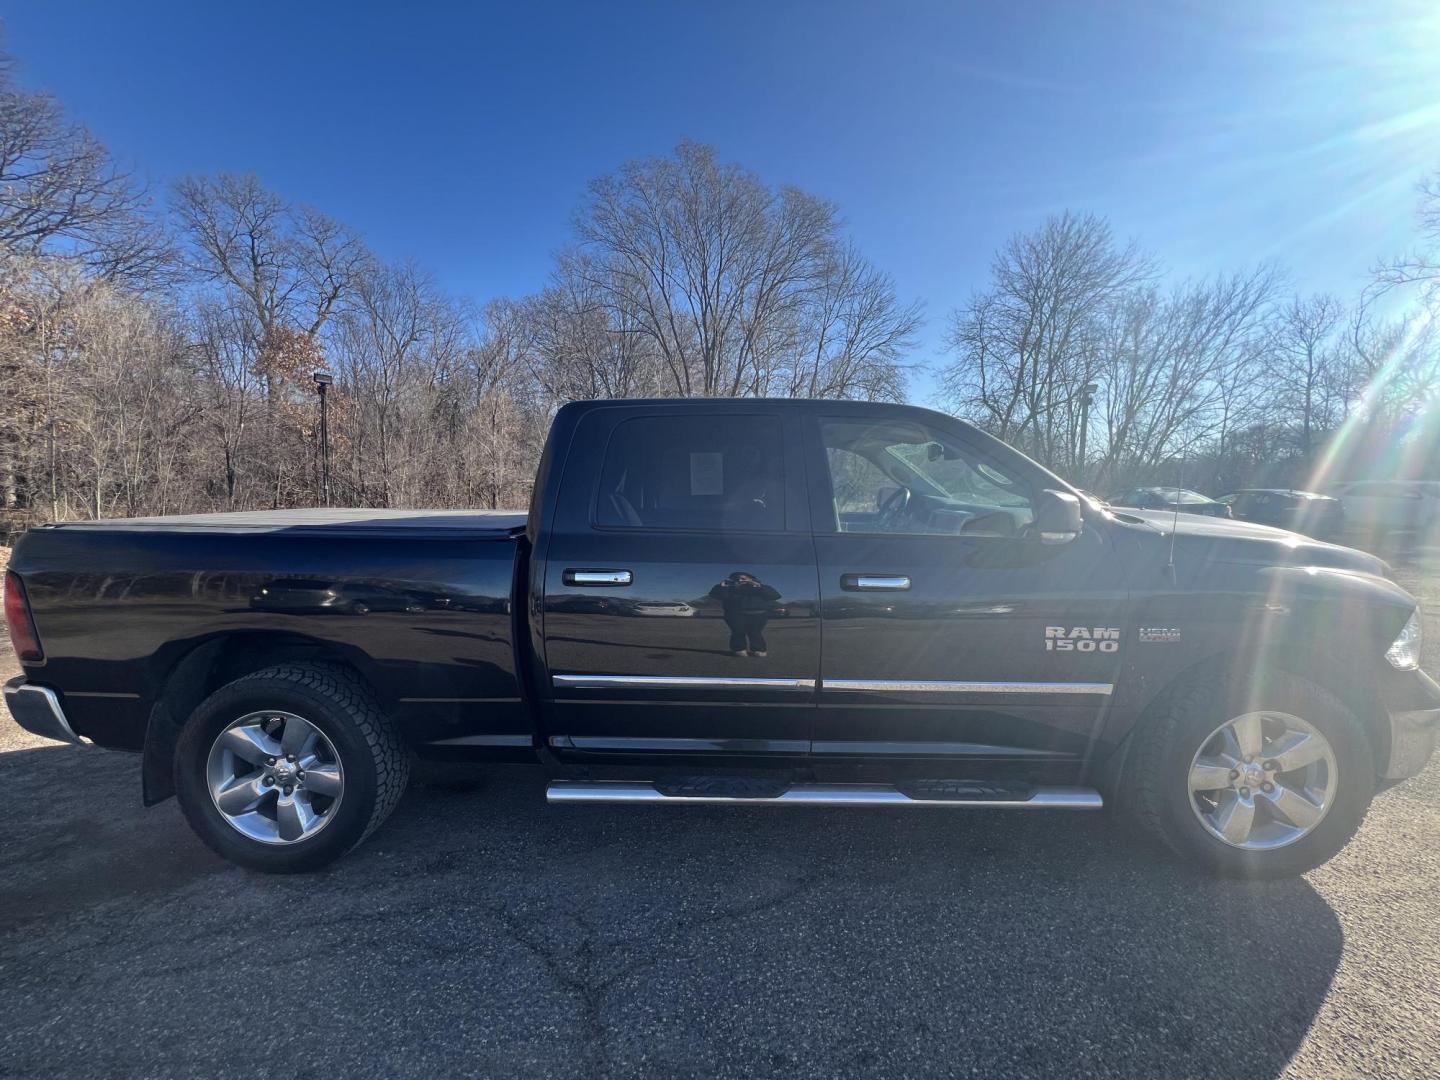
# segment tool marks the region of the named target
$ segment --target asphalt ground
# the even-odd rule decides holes
[[[241,871],[212,856],[190,833],[173,801],[142,810],[137,757],[34,740],[1,719],[0,737],[0,1076],[558,1076],[1430,1077],[1440,1076],[1440,766],[1378,797],[1358,837],[1335,861],[1301,879],[1268,884],[1212,881],[1135,839],[1110,814],[545,806],[539,772],[505,768],[422,770],[395,816],[364,847],[320,874],[282,879]],[[1401,579],[1427,606],[1426,668],[1440,672],[1440,561],[1395,557]]]

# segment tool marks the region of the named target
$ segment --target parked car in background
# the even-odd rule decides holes
[[[1217,517],[1233,517],[1229,506],[1195,491],[1176,487],[1138,487],[1111,498],[1110,504],[1114,506],[1158,510],[1168,510]]]
[[[1229,504],[1233,517],[1240,520],[1268,525],[1326,539],[1338,537],[1343,531],[1346,519],[1344,505],[1339,499],[1318,493],[1288,489],[1244,489],[1221,497],[1218,501]]]
[[[1352,526],[1369,533],[1432,529],[1440,522],[1440,481],[1345,481],[1328,485],[1328,493],[1343,500],[1347,522]]]

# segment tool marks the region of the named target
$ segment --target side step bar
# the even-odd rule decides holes
[[[911,795],[887,784],[796,784],[774,794],[744,795],[684,791],[668,794],[650,782],[591,782],[556,780],[547,785],[548,803],[714,804],[747,805],[959,807],[998,809],[1100,809],[1104,805],[1100,793],[1089,787],[1039,787],[1018,789],[1010,793],[998,793],[980,788],[972,796],[959,790]]]

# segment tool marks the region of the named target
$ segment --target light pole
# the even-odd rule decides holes
[[[333,383],[333,376],[329,371],[318,370],[313,373],[313,379],[319,395],[322,487],[322,503],[326,508],[331,505],[328,427],[327,388]]]
[[[1077,475],[1077,486],[1083,487],[1085,483],[1085,472],[1087,453],[1087,446],[1089,411],[1094,395],[1099,389],[1098,385],[1094,383],[1088,383],[1083,387],[1080,400],[1081,408],[1081,413],[1079,437],[1079,458],[1076,471]]]

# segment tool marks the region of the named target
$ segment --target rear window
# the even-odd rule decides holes
[[[594,520],[602,527],[693,530],[780,531],[785,528],[783,446],[780,420],[769,416],[688,415],[681,417],[639,417],[622,422],[614,429],[603,464]]]

